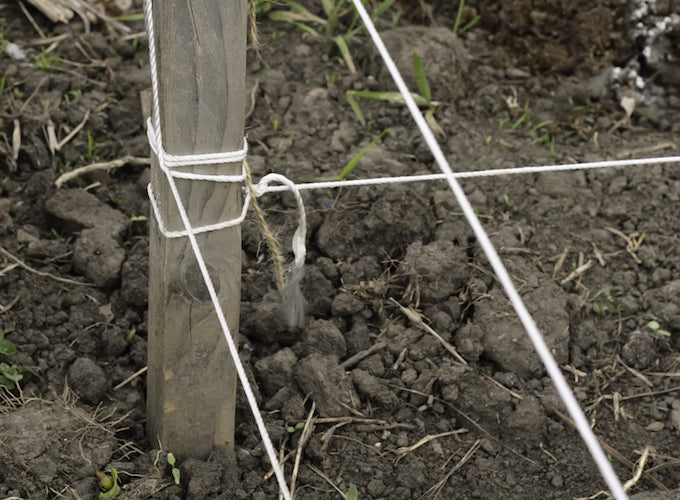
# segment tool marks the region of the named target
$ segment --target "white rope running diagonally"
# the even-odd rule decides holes
[[[164,168],[167,180],[192,249],[204,280],[221,326],[241,384],[262,439],[264,445],[278,482],[281,493],[286,500],[291,500],[290,492],[278,461],[277,456],[267,431],[254,395],[243,366],[238,355],[238,351],[228,327],[224,313],[220,304],[211,278],[207,269],[206,264],[181,199],[173,176],[168,173],[164,155],[160,155],[158,159],[159,165]],[[160,114],[157,67],[152,6],[152,0],[145,0],[144,9],[148,38],[152,87],[153,109],[153,127],[157,138],[160,152],[162,146],[162,137],[160,123]],[[220,163],[226,162],[223,158]]]
[[[508,273],[464,193],[433,134],[408,90],[406,85],[363,5],[360,0],[352,0],[355,7],[375,44],[406,103],[419,129],[435,158],[465,216],[487,257],[546,368],[589,450],[609,488],[612,495],[618,500],[628,500],[627,495],[589,425],[585,416],[569,387],[535,323],[518,293]]]

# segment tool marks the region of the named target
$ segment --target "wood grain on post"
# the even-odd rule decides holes
[[[209,295],[187,238],[167,239],[160,235],[156,224],[152,221],[150,241],[147,402],[147,426],[151,443],[159,440],[164,448],[181,457],[206,458],[214,447],[233,447],[235,408],[236,373]],[[160,122],[165,151],[172,154],[211,153],[238,150],[242,148],[244,119],[247,0],[153,0],[159,82]],[[241,262],[241,232],[239,226],[196,235],[233,337],[238,332]],[[241,185],[175,179],[192,226],[196,227],[238,217],[242,209]],[[165,226],[170,230],[184,230],[166,179],[153,158],[151,181]],[[241,163],[231,164],[189,167],[181,170],[198,173],[241,174]]]

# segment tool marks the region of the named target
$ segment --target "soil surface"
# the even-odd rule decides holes
[[[278,313],[273,268],[255,216],[243,223],[241,350],[274,444],[288,455],[285,470],[289,479],[302,431],[287,432],[316,409],[296,477],[296,499],[342,498],[355,484],[361,499],[420,498],[592,499],[605,486],[445,183],[422,183],[305,192],[308,258],[303,290],[308,303],[306,323],[300,330],[288,330]],[[235,450],[216,452],[210,460],[181,459],[181,484],[175,485],[165,455],[145,434],[145,376],[121,383],[146,366],[148,246],[148,147],[140,94],[151,87],[143,22],[126,22],[136,36],[124,36],[101,25],[53,24],[30,7],[31,22],[15,1],[0,4],[3,39],[26,51],[23,61],[0,55],[0,246],[0,326],[17,353],[4,346],[0,361],[24,372],[18,387],[4,392],[0,410],[0,498],[98,498],[96,470],[117,470],[123,499],[276,499],[278,490],[245,399],[240,393]],[[632,479],[640,462],[645,471],[630,490],[641,498],[678,498],[680,479],[680,388],[678,384],[680,320],[680,175],[677,164],[469,179],[461,182],[623,482]],[[417,90],[411,54],[418,53],[430,84],[438,138],[454,170],[464,171],[677,154],[680,105],[678,2],[515,0],[468,2],[462,23],[482,18],[458,38],[452,32],[458,2],[401,1],[377,22],[411,88]],[[350,176],[358,178],[438,172],[429,152],[402,104],[357,98],[366,123],[361,124],[346,97],[347,91],[391,91],[395,89],[368,39],[360,32],[349,41],[357,72],[352,74],[331,41],[263,15],[258,23],[261,52],[250,50],[247,77],[249,162],[255,178],[274,171],[297,181],[338,176],[347,163],[384,130],[390,131],[368,150]],[[294,199],[288,194],[269,194],[259,200],[284,249],[297,225]],[[122,158],[117,168],[89,172],[62,183],[59,177],[82,166]],[[645,32],[667,19],[665,31]],[[322,16],[315,2],[301,2]]]

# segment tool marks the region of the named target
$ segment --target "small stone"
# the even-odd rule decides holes
[[[255,369],[261,382],[260,383],[261,388],[265,394],[272,395],[288,384],[292,379],[294,367],[298,360],[297,357],[291,349],[287,347],[278,351],[274,354],[258,360],[255,364]]]
[[[81,357],[76,360],[70,368],[68,382],[71,388],[85,401],[92,404],[97,404],[101,402],[108,388],[108,380],[103,370],[92,359],[85,357]]]
[[[652,432],[657,432],[663,430],[665,426],[663,422],[658,421],[654,421],[645,427],[645,430]]]
[[[396,406],[399,402],[397,396],[378,378],[372,375],[366,370],[356,369],[351,371],[352,380],[358,391],[361,395],[378,404],[383,407],[390,408]]]
[[[507,68],[506,70],[506,74],[507,78],[514,79],[525,79],[530,77],[531,75],[527,72],[521,69],[517,68]]]
[[[333,316],[339,316],[343,317],[348,316],[352,316],[358,313],[363,309],[363,305],[362,301],[352,294],[343,291],[334,298],[331,304],[331,309]]]
[[[117,284],[125,256],[125,251],[111,235],[111,234],[103,229],[98,228],[83,230],[74,247],[73,260],[74,269],[88,278],[97,286],[106,287],[111,287]]]
[[[311,320],[305,328],[305,333],[304,344],[308,353],[314,353],[330,355],[334,355],[340,358],[344,357],[347,353],[347,346],[343,335],[335,324],[327,320]]]

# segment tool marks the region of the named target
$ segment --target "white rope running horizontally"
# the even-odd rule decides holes
[[[354,5],[405,101],[411,114],[455,196],[455,197],[521,321],[556,388],[567,408],[612,494],[618,500],[627,500],[628,497],[610,463],[599,444],[583,412],[575,398],[535,323],[522,300],[498,254],[481,224],[463,190],[458,182],[439,145],[415,102],[365,8],[360,0],[352,0]]]
[[[595,169],[631,166],[645,166],[675,163],[680,163],[680,155],[667,157],[617,160],[538,166],[529,166],[461,172],[452,172],[453,179],[462,179],[511,175]],[[332,189],[344,187],[357,187],[362,186],[445,180],[449,179],[446,173],[429,174],[360,179],[336,181],[326,181],[294,184],[298,190]],[[284,191],[289,188],[282,186],[272,186],[267,188],[266,192]]]
[[[253,392],[238,354],[238,350],[228,327],[227,322],[194,232],[179,194],[176,183],[166,164],[166,154],[159,154],[158,159],[159,165],[165,174],[188,238],[217,315],[218,320],[223,332],[241,384],[278,482],[281,493],[286,500],[291,500],[291,495],[263,420]],[[152,4],[152,0],[145,0],[144,5],[145,20],[147,27],[152,85],[153,122],[148,124],[153,127],[157,143],[157,150],[162,152],[162,137],[160,123],[160,114],[156,52]],[[217,156],[210,155],[202,158],[212,163],[221,163],[237,161],[227,153],[226,157],[231,159],[216,161]],[[198,164],[196,155],[191,158],[173,158],[181,162],[185,160],[191,161],[193,165]],[[234,157],[245,156],[245,151],[237,152]]]

